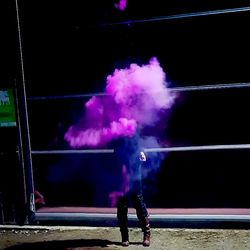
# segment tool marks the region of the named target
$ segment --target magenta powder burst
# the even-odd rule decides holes
[[[127,2],[127,0],[120,0],[119,3],[115,4],[115,7],[120,10],[123,11],[125,11]]]
[[[152,126],[160,121],[162,112],[170,109],[174,103],[175,95],[168,88],[166,80],[166,76],[157,59],[153,57],[148,64],[140,66],[136,64],[131,64],[129,68],[125,69],[116,69],[113,74],[108,76],[105,92],[105,96],[99,97],[93,96],[85,105],[85,114],[79,123],[70,127],[65,135],[65,139],[69,142],[70,146],[75,148],[85,146],[96,147],[105,145],[112,140],[122,137],[133,137],[138,129],[147,126]]]

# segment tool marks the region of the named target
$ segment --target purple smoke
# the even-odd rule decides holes
[[[125,11],[127,2],[127,0],[120,0],[119,3],[115,4],[115,7],[120,10],[123,11]]]
[[[160,120],[162,112],[170,109],[174,102],[175,96],[167,87],[166,76],[157,59],[153,57],[147,65],[138,66],[137,64],[131,64],[129,68],[125,69],[116,69],[113,74],[107,77],[107,83],[105,91],[105,96],[101,97],[93,96],[85,105],[86,110],[84,116],[78,124],[71,126],[65,135],[65,138],[69,143],[71,147],[75,147],[88,146],[92,147],[103,146],[112,140],[123,136],[131,137],[135,134],[138,127],[142,128],[146,126],[152,126]]]

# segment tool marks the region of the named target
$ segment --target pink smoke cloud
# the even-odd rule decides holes
[[[127,2],[127,0],[120,0],[119,3],[115,4],[115,7],[120,10],[123,11],[125,11]]]
[[[106,96],[100,97],[93,96],[85,105],[85,114],[80,123],[75,125],[71,126],[65,135],[65,138],[69,143],[71,147],[75,147],[88,146],[93,147],[105,145],[112,140],[121,137],[132,137],[136,132],[138,127],[142,128],[146,126],[151,126],[158,122],[161,118],[161,112],[171,108],[175,99],[175,95],[168,88],[166,80],[166,75],[160,65],[156,58],[152,58],[148,64],[140,66],[136,64],[131,64],[129,68],[125,69],[116,69],[113,74],[108,76],[105,91]]]

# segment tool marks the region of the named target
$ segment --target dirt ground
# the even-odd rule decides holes
[[[19,250],[37,250],[44,249],[49,250],[51,249],[56,250],[89,249],[104,249],[108,250],[113,249],[124,249],[120,243],[120,236],[119,229],[114,227],[106,228],[108,227],[41,227],[32,226],[20,227],[7,227],[0,226],[0,249]],[[207,229],[182,229],[152,228],[152,242],[149,248],[156,250],[160,249],[179,250],[187,249],[198,250],[205,249],[222,250],[244,250],[250,249],[250,230],[235,230],[221,229],[217,230]],[[126,249],[146,249],[141,245],[142,237],[142,232],[136,228],[132,228],[130,231],[130,246]]]

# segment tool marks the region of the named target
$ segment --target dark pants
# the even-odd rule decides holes
[[[139,169],[137,165],[137,167],[136,171],[134,170],[130,171],[130,176],[129,191],[125,194],[122,196],[118,198],[117,205],[117,215],[119,226],[121,230],[121,231],[126,230],[127,230],[128,218],[128,205],[130,200],[132,201],[132,205],[136,210],[137,217],[140,223],[141,228],[143,229],[145,225],[145,218],[148,217],[148,212],[144,201],[142,192],[141,175],[141,170],[139,165]]]

